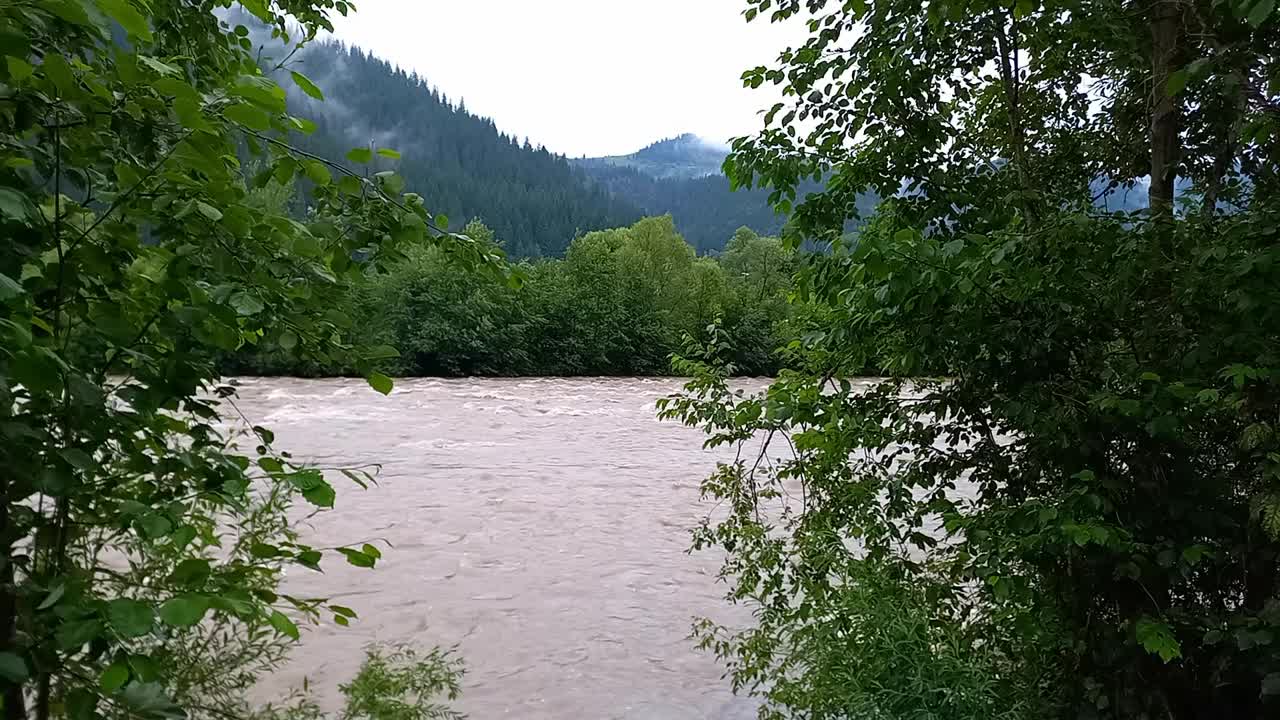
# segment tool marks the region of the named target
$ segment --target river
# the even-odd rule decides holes
[[[239,379],[239,406],[248,418],[276,431],[278,448],[323,465],[383,464],[378,486],[365,491],[349,484],[339,488],[337,509],[309,519],[303,535],[318,546],[379,540],[390,544],[376,570],[361,570],[330,559],[323,574],[293,571],[286,582],[293,592],[331,597],[361,613],[350,629],[329,625],[307,629],[292,662],[257,689],[258,701],[282,697],[306,678],[330,707],[370,642],[410,642],[424,647],[457,645],[468,669],[458,708],[475,720],[510,717],[526,720],[704,718],[722,720],[754,717],[754,702],[732,696],[716,658],[695,649],[688,633],[695,615],[741,621],[744,609],[728,607],[715,575],[719,560],[710,553],[688,554],[691,527],[711,509],[698,498],[698,482],[712,470],[718,456],[701,448],[701,432],[655,418],[655,400],[679,389],[678,379],[425,379],[400,381],[390,398],[377,394],[360,380]]]

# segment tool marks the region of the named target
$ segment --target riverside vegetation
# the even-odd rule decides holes
[[[283,54],[263,67],[246,28],[219,24],[224,1],[43,0],[2,5],[0,217],[8,241],[0,250],[0,706],[4,718],[317,716],[308,698],[252,709],[244,691],[285,656],[304,622],[350,623],[353,609],[280,592],[284,568],[314,569],[334,559],[373,568],[377,546],[309,547],[287,521],[294,502],[327,512],[336,500],[330,477],[369,483],[372,468],[310,468],[274,448],[269,428],[225,432],[218,413],[234,413],[234,391],[217,380],[229,362],[360,372],[381,393],[393,388],[387,372],[657,371],[667,348],[688,335],[674,369],[693,378],[661,411],[743,451],[702,485],[727,510],[695,530],[695,546],[723,551],[730,598],[755,610],[748,628],[697,627],[702,645],[723,658],[734,688],[763,697],[762,718],[1270,718],[1280,711],[1280,67],[1280,21],[1274,0],[856,0],[747,0],[746,18],[807,23],[808,40],[742,79],[783,89],[758,136],[736,140],[726,167],[732,184],[766,190],[788,221],[779,244],[743,233],[720,259],[697,259],[664,218],[579,236],[560,259],[512,267],[480,225],[458,234],[392,171],[352,172],[400,154],[370,146],[330,159],[296,145],[314,124],[292,115],[278,76],[314,100],[324,93]],[[447,652],[375,647],[345,691],[344,718],[447,718],[461,669]],[[252,0],[242,5],[282,39],[309,42],[345,0]],[[759,396],[732,391],[727,378],[766,357],[780,339],[790,347],[777,381]],[[1108,213],[1095,205],[1097,183],[1148,189],[1147,209]],[[278,193],[305,176],[307,212],[287,213]],[[844,233],[867,193],[886,200],[852,238]],[[871,366],[888,379],[862,392],[847,381]],[[825,251],[797,261],[785,251],[817,246]]]
[[[267,427],[229,433],[220,420],[235,418],[234,390],[219,384],[218,356],[246,345],[269,344],[312,361],[362,370],[376,390],[389,393],[393,382],[370,368],[387,351],[349,343],[339,332],[349,322],[325,301],[354,282],[395,266],[410,248],[430,247],[475,273],[506,282],[511,273],[493,248],[446,230],[447,224],[391,172],[367,177],[295,148],[290,139],[313,126],[288,112],[285,90],[267,76],[243,26],[228,27],[215,14],[231,2],[41,0],[0,5],[0,221],[5,239],[0,246],[0,715],[6,719],[252,717],[245,693],[266,671],[282,662],[304,623],[348,624],[355,611],[324,599],[290,596],[279,587],[286,569],[315,570],[334,559],[371,569],[381,555],[373,545],[320,548],[303,543],[288,519],[294,503],[325,512],[336,503],[331,476],[367,485],[376,468],[308,468],[275,448]],[[451,717],[444,703],[456,690],[460,668],[447,652],[375,647],[347,687],[344,718]],[[352,10],[343,0],[250,0],[242,5],[278,37],[304,44],[331,25],[327,14]],[[300,220],[279,211],[255,189],[289,181],[304,174],[313,185],[311,212]],[[323,93],[285,57],[269,61],[311,97]],[[259,711],[266,716],[314,717],[319,711],[306,699]],[[346,155],[347,163],[369,163],[376,150],[362,147]]]
[[[722,466],[702,490],[729,510],[698,529],[695,543],[723,551],[731,598],[753,608],[755,623],[743,630],[700,625],[702,644],[724,658],[734,686],[764,696],[764,718],[1272,718],[1280,714],[1280,72],[1280,19],[1271,0],[1050,1],[749,0],[747,17],[806,24],[808,40],[742,77],[748,86],[782,89],[760,135],[736,140],[727,171],[736,184],[768,187],[778,208],[792,212],[787,244],[826,238],[831,251],[801,271],[796,287],[821,320],[805,337],[796,365],[761,395],[741,396],[726,387],[728,340],[715,334],[687,352],[677,369],[695,376],[687,392],[666,402],[664,414],[707,428],[712,445],[740,445],[741,461]],[[1097,183],[1148,189],[1148,208],[1136,213],[1107,213],[1095,205]],[[841,235],[850,209],[866,190],[890,199],[852,243]],[[865,393],[846,382],[870,363],[891,376]],[[825,179],[823,192],[798,198],[794,188],[803,177]]]
[[[413,251],[390,272],[365,278],[331,300],[351,321],[351,333],[367,345],[395,347],[399,353],[378,366],[388,374],[413,376],[522,375],[653,375],[670,373],[669,356],[680,348],[682,338],[718,321],[734,341],[734,361],[741,374],[772,375],[785,359],[777,350],[788,343],[803,319],[787,302],[793,272],[800,260],[775,238],[761,237],[748,229],[740,228],[718,257],[699,257],[677,232],[670,216],[643,219],[631,227],[587,233],[572,241],[563,259],[527,261],[514,266],[521,285],[497,284],[453,262],[446,253],[428,248]],[[352,366],[301,359],[276,343],[264,349],[230,355],[224,365],[226,371],[253,374],[335,375],[353,372]],[[498,249],[491,230],[475,220],[464,231],[475,242]]]

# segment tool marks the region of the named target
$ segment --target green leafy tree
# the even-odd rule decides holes
[[[732,597],[756,608],[754,626],[738,633],[704,627],[704,637],[727,662],[735,685],[763,693],[766,717],[1274,717],[1280,692],[1280,502],[1276,407],[1280,405],[1277,192],[1280,21],[1270,0],[1125,2],[813,2],[752,0],[746,16],[806,20],[809,39],[743,76],[747,86],[778,84],[785,100],[767,113],[763,132],[737,141],[727,167],[736,184],[771,187],[776,207],[793,213],[787,243],[822,242],[831,251],[800,270],[796,285],[808,322],[795,366],[759,397],[732,395],[723,380],[728,341],[704,343],[677,365],[696,380],[663,411],[710,431],[710,444],[740,444],[742,461],[721,467],[703,489],[730,509],[698,530],[697,545],[722,548]],[[1109,186],[1145,188],[1148,207],[1130,214],[1099,211],[1094,199]],[[872,624],[881,602],[899,599],[940,635],[924,643],[911,624]],[[889,200],[855,238],[843,234],[859,197],[869,190]],[[805,177],[825,179],[825,189],[800,200],[795,189]],[[849,380],[870,367],[891,377],[870,387]],[[890,664],[904,647],[929,648],[901,666]]]
[[[0,70],[0,300],[0,704],[4,718],[214,716],[223,708],[196,703],[240,681],[213,679],[205,662],[228,662],[223,678],[240,678],[252,662],[270,660],[267,635],[296,641],[300,623],[328,616],[345,625],[352,613],[348,608],[277,592],[283,568],[317,569],[327,553],[372,568],[380,553],[371,545],[326,552],[308,545],[270,514],[293,498],[322,510],[333,507],[336,494],[323,469],[307,467],[274,449],[271,431],[254,425],[248,443],[226,430],[220,418],[234,417],[234,389],[218,384],[217,356],[252,345],[367,371],[373,389],[390,393],[392,381],[370,368],[393,350],[351,345],[345,338],[351,319],[322,298],[399,260],[405,248],[429,243],[464,264],[497,276],[505,272],[495,249],[443,230],[448,225],[388,171],[366,176],[292,146],[289,139],[314,127],[288,112],[286,93],[265,72],[288,73],[302,92],[319,98],[323,91],[280,58],[264,69],[244,26],[228,27],[216,13],[231,2],[49,0],[0,6],[4,61]],[[326,13],[352,9],[343,0],[256,0],[243,5],[287,45],[304,44],[330,25]],[[309,215],[298,221],[250,192],[304,177],[314,186]],[[236,636],[207,655],[187,648],[210,623]],[[395,152],[365,147],[346,155],[355,166]],[[365,484],[369,474],[348,468],[348,477]],[[253,656],[236,661],[237,641]],[[245,156],[259,167],[251,178]]]

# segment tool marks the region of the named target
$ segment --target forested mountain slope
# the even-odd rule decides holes
[[[408,73],[360,49],[329,41],[307,46],[295,67],[313,80],[326,94],[323,102],[313,100],[297,90],[290,97],[317,126],[315,133],[297,140],[302,147],[323,156],[341,158],[353,146],[387,147],[401,152],[399,161],[378,160],[403,175],[408,189],[423,195],[432,211],[445,212],[459,228],[472,218],[482,218],[517,256],[560,255],[578,233],[630,224],[640,216],[639,210],[625,199],[591,182],[563,157],[499,132],[492,120],[468,113],[463,102],[454,103],[416,74]]]
[[[720,169],[728,149],[689,133],[678,137],[659,141],[631,155],[573,159],[574,163],[620,200],[636,206],[646,215],[671,214],[679,231],[701,253],[721,251],[737,228],[744,226],[764,235],[779,235],[785,219],[770,208],[767,190],[743,189],[734,192]],[[874,209],[875,199],[868,196],[859,206],[864,215]],[[800,197],[819,188],[816,183],[804,183],[797,189]]]

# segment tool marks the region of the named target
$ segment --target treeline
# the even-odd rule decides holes
[[[794,334],[792,312],[787,300],[797,260],[776,238],[760,236],[746,228],[739,229],[718,257],[699,257],[676,229],[670,216],[647,218],[629,227],[586,233],[571,241],[563,258],[526,261],[517,266],[524,281],[517,287],[497,283],[455,265],[439,252],[425,248],[414,252],[390,273],[371,277],[334,302],[350,320],[356,344],[395,347],[400,357],[386,361],[385,372],[401,376],[656,375],[669,373],[671,354],[681,349],[684,335],[704,336],[708,325],[718,321],[731,340],[735,370],[741,375],[771,375],[782,361],[777,351]],[[225,372],[246,374],[338,375],[349,369],[300,362],[284,350],[264,348],[236,354],[224,363]],[[493,231],[476,220],[467,227],[467,234],[480,242],[497,243]]]

